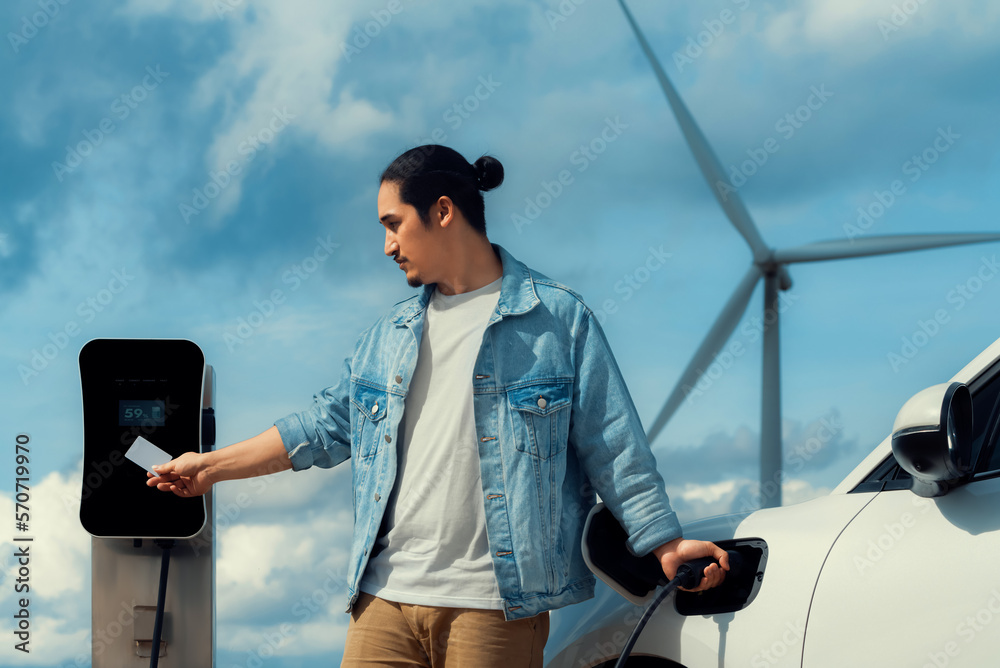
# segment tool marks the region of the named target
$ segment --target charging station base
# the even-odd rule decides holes
[[[156,609],[162,549],[151,540],[141,540],[141,546],[133,539],[92,538],[92,668],[146,668],[152,651],[152,627]],[[177,541],[171,552],[159,662],[160,668],[188,668],[214,665],[214,553],[213,528],[210,523],[193,539]],[[210,492],[206,497],[207,507],[213,508]]]

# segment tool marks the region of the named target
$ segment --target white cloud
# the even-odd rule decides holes
[[[269,161],[274,159],[275,147],[269,145],[270,132],[287,121],[291,129],[282,128],[281,133],[298,133],[332,150],[358,150],[367,136],[391,126],[394,118],[389,111],[377,108],[354,91],[334,85],[338,70],[346,63],[340,47],[353,24],[356,3],[324,3],[311,0],[296,0],[270,4],[254,3],[252,13],[240,5],[239,10],[224,16],[232,36],[232,47],[197,82],[193,100],[195,109],[205,110],[220,104],[225,111],[205,156],[208,170],[220,171],[233,161],[244,166],[213,205],[212,212],[217,219],[232,211],[238,204],[253,142],[247,138],[257,137],[266,148],[260,151]],[[246,99],[238,99],[234,92],[239,86],[251,90]],[[278,143],[286,138],[276,136],[273,141]],[[276,117],[287,119],[276,123]]]
[[[393,126],[397,120],[390,110],[377,107],[359,92],[336,82],[339,71],[349,64],[342,49],[356,21],[368,19],[369,4],[359,0],[328,3],[317,0],[288,0],[250,3],[243,0],[223,0],[211,3],[194,0],[130,0],[121,13],[137,18],[167,14],[193,22],[218,22],[229,31],[232,46],[199,78],[192,90],[193,117],[222,112],[204,156],[204,182],[208,184],[210,173],[224,171],[234,161],[239,168],[231,170],[231,180],[212,201],[206,223],[215,224],[238,207],[242,194],[242,183],[250,169],[268,169],[277,156],[278,148],[292,133],[331,150],[355,153],[363,149],[367,137]]]
[[[30,530],[26,533],[34,538],[31,547],[32,594],[45,599],[58,599],[77,596],[86,590],[89,576],[90,537],[81,526],[79,519],[79,501],[82,475],[53,472],[37,483],[29,483]],[[2,493],[0,497],[0,511],[7,517],[14,517],[14,494]],[[5,542],[2,549],[5,555],[13,550],[13,543]],[[0,596],[6,596],[13,593],[4,588]]]
[[[29,543],[15,543],[6,539],[0,544],[3,585],[0,589],[0,605],[6,613],[13,614],[16,603],[22,597],[28,599],[30,616],[30,654],[19,656],[19,665],[49,665],[66,661],[82,653],[89,657],[90,579],[90,537],[79,523],[80,473],[73,474],[51,473],[29,487],[30,528],[27,534],[35,539]],[[21,567],[12,557],[23,546],[28,546],[29,556],[28,592],[15,592],[13,578],[20,577],[15,569]],[[0,515],[13,518],[15,510],[13,494],[0,493]]]
[[[23,655],[18,651],[18,663],[5,665],[32,666],[72,665],[79,666],[89,665],[91,654],[89,615],[78,623],[75,619],[72,624],[63,619],[51,616],[33,614],[31,629],[30,653]],[[13,653],[9,646],[4,651]]]
[[[682,486],[667,485],[667,491],[673,507],[682,522],[688,522],[708,517],[756,509],[760,507],[759,481],[746,478],[731,478],[724,481],[708,484],[699,484],[689,483]],[[785,478],[782,487],[782,505],[786,506],[799,503],[828,494],[832,488],[821,486],[815,486],[806,480],[795,478]]]
[[[765,19],[762,31],[764,40],[775,51],[787,55],[819,50],[835,52],[846,61],[859,62],[872,55],[897,45],[901,41],[917,39],[935,32],[943,37],[941,47],[948,46],[947,40],[955,40],[954,46],[968,46],[969,41],[988,44],[1000,18],[1000,6],[987,0],[970,0],[966,2],[942,2],[938,0],[908,0],[904,2],[859,0],[809,0],[801,3],[790,3],[786,10]]]
[[[301,655],[334,651],[341,646],[346,627],[344,578],[351,538],[352,522],[351,509],[340,508],[308,522],[272,524],[239,524],[221,533],[217,566],[217,600],[220,623],[220,646],[235,651],[265,654],[269,648],[279,655]],[[265,610],[266,622],[255,616]],[[344,627],[337,630],[338,622]]]
[[[731,498],[740,486],[736,480],[728,480],[717,483],[704,485],[686,484],[677,496],[689,503],[714,504],[725,498]]]

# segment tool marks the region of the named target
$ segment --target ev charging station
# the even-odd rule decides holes
[[[84,462],[80,516],[81,524],[92,536],[92,668],[159,666],[166,668],[190,668],[214,666],[215,604],[213,493],[185,499],[147,486],[144,468],[124,456],[137,439],[144,438],[173,458],[189,451],[207,451],[215,444],[214,372],[196,343],[179,339],[93,339],[83,346],[79,356],[83,400]]]

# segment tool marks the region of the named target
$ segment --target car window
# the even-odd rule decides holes
[[[974,429],[973,454],[977,462],[976,473],[986,473],[1000,471],[1000,448],[997,447],[998,423],[1000,419],[1000,362],[989,369],[988,373],[984,374],[982,382],[979,387],[969,388],[977,390],[973,397],[973,415]]]

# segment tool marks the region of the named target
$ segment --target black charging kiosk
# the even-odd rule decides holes
[[[206,525],[205,497],[183,498],[142,485],[142,468],[125,458],[125,454],[140,435],[174,457],[189,451],[201,451],[202,436],[205,359],[200,347],[188,340],[151,340],[95,339],[84,345],[79,357],[83,395],[84,437],[84,474],[80,513],[81,524],[94,537],[141,538],[191,538]]]

